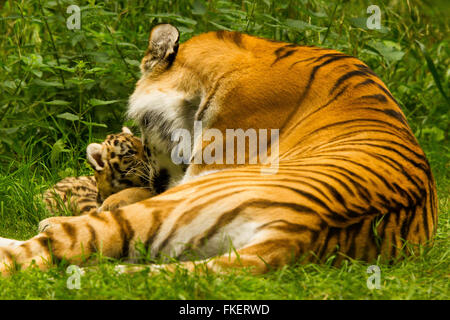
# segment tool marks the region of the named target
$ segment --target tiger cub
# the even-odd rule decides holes
[[[94,176],[69,177],[62,180],[43,193],[43,199],[49,212],[53,214],[66,209],[76,215],[86,214],[94,209],[101,211],[101,206],[110,195],[131,187],[142,187],[142,192],[136,195],[136,201],[156,195],[157,191],[154,182],[159,169],[157,162],[153,159],[150,151],[138,137],[134,136],[128,128],[124,127],[122,133],[108,135],[106,139],[102,144],[93,143],[87,146],[87,160],[95,171]],[[117,202],[116,207],[132,203],[128,198],[127,201]]]

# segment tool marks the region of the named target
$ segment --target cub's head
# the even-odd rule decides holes
[[[89,163],[95,171],[95,175],[98,191],[98,203],[103,202],[109,195],[130,187],[149,187],[155,170],[151,165],[155,163],[149,160],[150,156],[150,152],[148,148],[144,146],[142,142],[138,137],[134,136],[128,128],[124,127],[122,133],[108,135],[105,141],[100,144],[96,143],[89,144],[87,148],[87,158]]]

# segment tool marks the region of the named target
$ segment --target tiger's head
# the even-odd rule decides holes
[[[254,99],[252,94],[247,94],[248,86],[242,84],[248,79],[236,79],[231,75],[237,71],[248,70],[252,63],[249,51],[239,48],[245,37],[239,33],[207,33],[190,39],[183,43],[179,43],[180,34],[176,27],[169,24],[159,24],[151,30],[147,49],[140,66],[142,75],[136,86],[134,93],[130,97],[127,115],[141,127],[143,142],[154,150],[160,166],[169,172],[171,184],[184,175],[187,166],[174,164],[171,158],[172,152],[176,149],[178,142],[172,139],[178,130],[188,130],[194,138],[190,141],[192,156],[205,146],[195,141],[194,123],[201,121],[204,127],[216,128],[224,133],[229,128],[278,128],[275,122],[280,116],[264,115],[268,111],[274,113],[271,109],[265,108],[263,113],[252,106],[267,104],[265,101]],[[218,110],[221,99],[227,99],[228,94],[234,97],[227,106],[227,110]],[[251,108],[236,110],[237,105],[251,106]],[[267,95],[267,90],[262,89],[264,100]],[[252,100],[248,104],[246,99]]]
[[[144,146],[140,138],[136,137],[127,127],[124,127],[121,133],[108,135],[105,141],[100,144],[96,143],[89,144],[87,148],[87,158],[90,165],[94,168],[98,192],[98,202],[101,203],[110,195],[130,187],[142,187],[153,188],[153,178],[158,170],[157,163],[153,161],[150,150]]]

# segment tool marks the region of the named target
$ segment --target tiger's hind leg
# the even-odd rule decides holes
[[[292,263],[298,260],[299,254],[303,251],[299,242],[295,239],[281,238],[276,239],[270,239],[249,245],[238,250],[234,250],[228,253],[208,259],[195,261],[184,261],[179,263],[144,265],[118,265],[115,270],[121,273],[131,273],[147,271],[151,273],[165,271],[173,272],[180,268],[192,272],[211,272],[215,273],[226,272],[236,268],[248,268],[252,274],[262,274]]]

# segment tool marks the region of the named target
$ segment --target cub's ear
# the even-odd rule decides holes
[[[156,26],[151,30],[149,40],[149,46],[147,51],[146,58],[143,68],[145,71],[150,70],[156,67],[166,68],[171,65],[177,55],[179,43],[179,32],[176,27],[169,24],[161,24]]]
[[[123,127],[122,129],[122,133],[124,133],[133,135],[133,134],[129,128],[127,127]]]
[[[102,147],[101,145],[96,143],[91,143],[93,144],[89,144],[86,151],[87,151],[87,158],[89,163],[92,167],[94,170],[99,171],[103,170],[105,165],[102,159]]]

